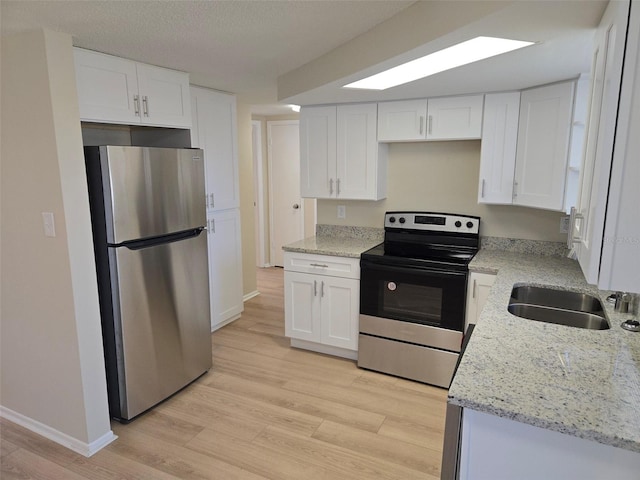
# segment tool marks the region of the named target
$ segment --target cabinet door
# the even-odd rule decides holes
[[[427,99],[421,99],[419,100],[398,101],[390,102],[382,102],[378,104],[378,142],[426,140],[426,131]]]
[[[507,92],[509,93],[489,94],[485,95],[482,132],[480,169],[478,195],[478,203],[503,204],[511,204],[513,196],[513,187],[516,159],[516,152],[520,98],[520,92]]]
[[[593,55],[590,116],[587,128],[587,138],[584,164],[581,176],[581,188],[577,210],[581,218],[574,223],[572,237],[577,239],[576,248],[578,259],[586,279],[591,284],[598,283],[608,191],[621,80],[627,22],[628,4],[624,2],[611,2],[606,9],[597,32]]]
[[[237,135],[236,102],[235,96],[197,87],[191,87],[192,116],[193,118],[192,141],[198,142],[192,146],[204,149],[207,202],[207,210],[212,211],[219,211],[239,207],[239,182],[237,148]]]
[[[357,105],[346,105],[337,107],[337,166],[336,197],[351,199],[372,199],[377,200],[377,185],[378,181],[377,160],[378,143],[376,135],[377,113],[377,104],[359,104]]]
[[[81,120],[106,123],[139,124],[140,120],[139,110],[140,104],[136,102],[138,91],[136,65],[133,61],[82,49],[74,48],[74,56],[80,115]]]
[[[240,213],[238,209],[234,209],[226,211],[217,212],[210,216],[208,222],[208,237],[210,281],[212,324],[212,331],[224,325],[243,311],[242,258],[241,250]]]
[[[481,138],[482,120],[483,95],[467,96],[428,99],[428,111],[426,140],[435,140],[476,139]]]
[[[574,89],[574,82],[563,83],[522,91],[521,96],[514,190],[514,204],[519,205],[559,211],[563,210],[568,158],[569,141],[572,116]]]
[[[358,346],[359,302],[359,280],[322,276],[317,278],[320,282],[321,312],[321,340],[323,344],[344,348],[356,351]]]
[[[317,276],[295,272],[285,271],[284,277],[285,299],[285,336],[296,339],[317,342],[321,342],[320,313],[320,282]]]
[[[182,128],[191,128],[191,107],[189,89],[189,77],[186,73],[138,63],[137,68],[138,84],[140,97],[141,119],[142,124],[161,126],[168,126]]]
[[[488,297],[491,287],[495,281],[497,275],[471,272],[469,276],[469,281],[467,291],[467,307],[465,327],[465,332],[469,324],[476,324]]]
[[[301,197],[324,198],[335,197],[336,193],[336,106],[327,107],[306,107],[301,110],[299,127],[300,131],[300,153]]]
[[[640,5],[636,2],[632,2],[631,13],[620,95],[621,99],[619,107],[608,200],[600,272],[598,284],[600,289],[640,292],[640,227],[638,209],[640,202],[640,193],[637,188],[640,183],[640,108],[640,51],[637,47],[640,42]]]

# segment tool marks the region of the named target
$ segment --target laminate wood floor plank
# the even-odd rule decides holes
[[[264,477],[274,480],[303,480],[307,479],[322,480],[343,480],[339,473],[328,467],[321,467],[309,459],[301,460],[280,449],[274,450],[252,442],[245,442],[209,429],[205,429],[186,446],[192,450],[217,457],[238,467]]]
[[[180,478],[198,480],[264,480],[264,477],[245,470],[216,456],[210,455],[210,451],[197,451],[188,447],[178,447],[144,434],[133,431],[130,431],[113,444],[112,450],[125,457],[135,461],[141,462],[163,472]]]
[[[55,462],[49,460],[27,450],[21,448],[2,458],[0,470],[2,480],[9,480],[87,480],[87,477],[75,473]]]
[[[211,381],[208,385],[225,392],[232,391],[240,396],[254,398],[262,402],[310,415],[323,419],[328,419],[365,430],[375,432],[381,425],[385,417],[380,414],[359,408],[355,408],[347,404],[288,390],[253,383],[238,378],[221,374]]]
[[[333,444],[311,438],[307,438],[286,432],[274,427],[267,427],[252,443],[261,445],[275,452],[282,451],[308,462],[321,466],[338,470],[339,478],[352,478],[378,480],[415,480],[436,479],[429,474],[396,464],[392,464],[381,458],[364,454]]]
[[[259,295],[245,303],[245,310],[239,319],[212,334],[213,368],[188,387],[128,424],[112,423],[112,428],[119,438],[92,457],[86,458],[6,420],[0,418],[1,479],[138,480],[206,479],[227,480],[347,480],[414,479],[433,480],[439,472],[447,394],[446,390],[358,368],[354,361],[293,348],[284,334],[283,270],[278,268],[257,269]]]
[[[75,460],[67,466],[69,470],[92,480],[177,480],[179,477],[164,472],[150,466],[143,462],[125,457],[116,453],[110,449],[106,448],[89,458],[80,458]]]
[[[238,420],[275,425],[308,435],[312,434],[322,421],[320,416],[292,409],[287,406],[263,401],[259,398],[238,394],[234,392],[202,386],[193,386],[188,397],[184,396],[174,396],[167,405],[186,410],[197,408],[199,413],[220,416],[225,415],[232,416]]]

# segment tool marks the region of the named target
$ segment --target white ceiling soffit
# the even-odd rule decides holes
[[[190,73],[192,83],[238,94],[247,103],[276,103],[277,77],[318,57],[361,34],[411,5],[413,1],[331,0],[297,1],[158,1],[100,1],[94,0],[66,1],[26,1],[0,0],[0,17],[3,35],[41,28],[68,33],[73,36],[74,45]]]
[[[342,54],[349,51],[349,45],[357,43],[357,39],[304,66],[279,78],[278,83],[280,101],[304,105],[417,98],[520,89],[575,77],[590,70],[594,30],[606,7],[607,1],[558,1],[536,0],[528,1],[502,2],[497,10],[440,36],[402,54],[372,62],[370,66],[344,75],[345,59]],[[480,35],[501,37],[539,42],[535,45],[451,70],[382,91],[343,89],[343,85]],[[335,66],[334,70],[342,74],[321,85],[311,83],[309,73],[318,70],[320,64],[325,73]],[[383,44],[387,41],[383,24],[364,34],[372,44]],[[420,5],[414,5],[386,23],[387,24],[410,12],[420,12]],[[310,88],[305,89],[305,78]],[[425,26],[431,21],[425,17]]]

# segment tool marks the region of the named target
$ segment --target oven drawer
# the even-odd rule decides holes
[[[284,267],[286,271],[291,271],[305,273],[319,274],[356,279],[360,279],[360,259],[334,256],[307,254],[292,252],[284,252]]]
[[[414,344],[428,345],[437,349],[448,350],[452,352],[460,352],[463,336],[462,332],[444,329],[421,324],[370,316],[361,314],[359,321],[359,329],[360,333],[393,339]]]
[[[364,368],[442,387],[449,388],[459,354],[417,345],[409,344],[397,341],[360,334],[359,339],[358,366]]]

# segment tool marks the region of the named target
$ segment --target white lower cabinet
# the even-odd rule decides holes
[[[569,479],[592,480],[612,479],[621,480],[637,480],[640,469],[640,454],[638,453],[526,424],[512,420],[468,409],[463,409],[459,479],[464,480],[486,479],[551,480],[564,480]]]
[[[465,332],[470,324],[476,324],[483,308],[486,302],[491,288],[496,279],[496,275],[482,273],[470,272],[467,291],[467,301],[465,327]]]
[[[238,208],[209,214],[208,221],[209,280],[210,286],[211,316],[211,331],[216,330],[238,318],[243,310],[242,259],[241,247],[240,214]]]
[[[285,252],[285,335],[290,338],[293,346],[354,359],[357,357],[359,305],[359,259]]]

